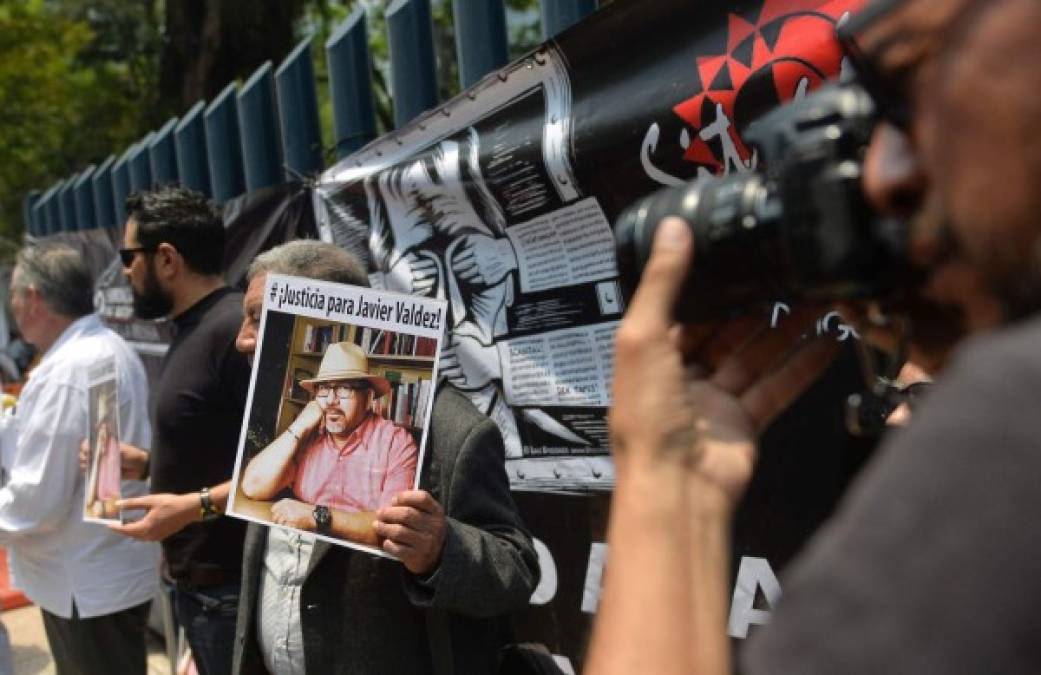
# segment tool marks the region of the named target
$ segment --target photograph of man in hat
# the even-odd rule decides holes
[[[273,523],[372,546],[378,543],[372,527],[378,509],[390,505],[396,493],[414,488],[419,457],[416,443],[410,431],[371,412],[370,402],[390,392],[390,382],[370,372],[364,349],[348,341],[328,345],[316,376],[299,382],[313,397],[296,418],[275,440],[250,460],[242,472],[241,487],[243,495],[254,500],[273,500],[288,489],[293,496],[280,499],[270,508]]]

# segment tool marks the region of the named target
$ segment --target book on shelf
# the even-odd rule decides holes
[[[409,356],[430,357],[434,356],[436,349],[436,339],[427,337],[419,337],[411,334],[365,328],[360,338],[356,337],[356,342],[364,347],[369,355],[378,356]]]
[[[316,325],[306,324],[303,341],[301,347],[303,351],[313,353],[323,353],[329,344],[345,341],[348,333],[348,326],[340,324]]]
[[[382,374],[391,384],[389,393],[373,402],[373,412],[397,424],[408,427],[421,426],[425,408],[430,397],[431,384],[429,379],[423,379],[414,374],[388,370]]]

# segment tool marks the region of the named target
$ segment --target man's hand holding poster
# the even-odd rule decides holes
[[[232,516],[305,532],[339,544],[400,558],[408,567],[424,568],[425,558],[399,544],[395,521],[405,509],[410,519],[437,521],[440,507],[418,490],[446,313],[445,302],[378,290],[277,275],[268,276],[246,418],[243,426],[228,512]]]

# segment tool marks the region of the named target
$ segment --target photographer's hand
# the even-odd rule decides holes
[[[834,340],[800,339],[804,333],[810,334],[820,308],[796,310],[773,331],[765,319],[742,318],[716,324],[677,325],[672,317],[692,258],[692,237],[682,221],[670,218],[659,227],[651,257],[616,340],[613,405],[610,424],[617,475],[609,534],[611,557],[591,652],[590,672],[720,673],[729,672],[729,645],[723,628],[726,624],[730,517],[753,472],[757,434],[826,368],[837,345]],[[646,608],[657,608],[649,617]]]

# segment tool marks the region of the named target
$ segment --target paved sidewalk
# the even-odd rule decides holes
[[[47,644],[40,611],[36,606],[30,606],[4,611],[0,615],[9,632],[14,659],[15,675],[54,675],[56,671]],[[159,639],[153,637],[149,643],[148,675],[170,675],[169,663]]]

